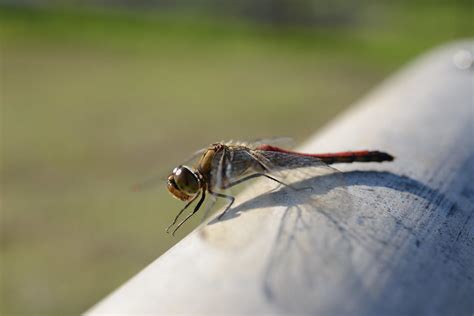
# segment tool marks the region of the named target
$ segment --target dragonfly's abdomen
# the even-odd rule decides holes
[[[301,156],[317,158],[327,164],[340,163],[365,162],[378,162],[391,161],[395,158],[393,156],[387,153],[379,151],[351,151],[335,153],[315,154],[302,153],[291,151],[286,150],[278,147],[267,145],[261,145],[256,148],[258,150],[272,151],[293,154]]]
[[[355,151],[353,152],[330,153],[328,154],[316,154],[311,156],[320,159],[328,164],[337,163],[367,162],[378,162],[391,161],[395,158],[393,156],[387,153],[378,151]]]

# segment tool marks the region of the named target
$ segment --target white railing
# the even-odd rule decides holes
[[[180,314],[195,315],[254,314],[371,315],[473,315],[474,308],[474,124],[472,42],[458,42],[431,52],[413,63],[312,138],[300,149],[317,152],[364,149],[384,150],[396,156],[396,161],[388,163],[350,164],[337,166],[345,175],[345,188],[330,188],[315,199],[322,201],[334,190],[346,190],[344,195],[336,194],[331,209],[312,210],[301,206],[291,196],[275,191],[266,194],[280,194],[279,203],[266,203],[265,197],[255,197],[253,192],[244,192],[241,201],[223,220],[196,230],[121,287],[88,311],[88,315],[126,314],[131,315],[162,315]]]

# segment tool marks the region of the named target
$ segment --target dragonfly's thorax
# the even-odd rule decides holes
[[[222,143],[215,143],[208,147],[201,157],[196,166],[196,168],[202,176],[208,188],[213,189],[224,189],[229,186],[231,182],[236,180],[251,171],[256,172],[261,172],[263,171],[258,161],[253,158],[250,148],[240,145],[229,145]]]
[[[199,171],[187,166],[179,166],[174,169],[172,173],[168,178],[168,191],[176,198],[183,201],[187,201],[191,199],[198,194],[205,184],[202,176]]]
[[[222,151],[225,146],[225,145],[218,143],[211,145],[204,153],[198,162],[196,167],[197,171],[201,174],[204,180],[205,181],[209,181],[211,176],[212,166],[213,161],[217,154]]]

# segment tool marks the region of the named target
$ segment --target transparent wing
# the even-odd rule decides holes
[[[207,146],[196,151],[187,159],[181,163],[181,165],[185,165],[189,164],[193,161],[195,160],[200,156],[204,154],[208,148]]]
[[[294,142],[292,138],[288,137],[276,137],[272,138],[264,138],[251,141],[233,141],[233,140],[222,142],[227,145],[244,146],[250,148],[255,148],[263,144],[267,144],[280,147],[291,148],[294,146]],[[149,189],[154,187],[157,185],[166,184],[169,173],[168,171],[167,174],[154,175],[133,185],[132,188],[133,191],[141,191]],[[190,164],[203,154],[208,148],[207,146],[196,151],[187,159],[181,162],[179,165],[186,165]],[[222,174],[220,179],[226,174]],[[226,167],[230,168],[231,164]],[[216,176],[215,178],[217,181],[218,179]],[[218,162],[216,162],[217,167]]]
[[[346,227],[345,220],[351,212],[352,205],[351,198],[346,188],[343,174],[316,158],[278,152],[255,150],[239,146],[217,158],[212,178],[216,186],[223,187],[236,182],[243,186],[248,182],[238,182],[254,174],[265,174],[273,179],[261,175],[262,180],[257,181],[251,189],[251,193],[239,195],[234,207],[225,214],[220,221],[211,221],[211,225],[206,226],[203,234],[208,241],[224,246],[235,247],[240,247],[247,244],[259,234],[259,222],[270,219],[275,210],[299,208],[302,218],[324,217],[339,229]],[[247,232],[244,237],[239,229],[233,232],[231,226],[236,227],[235,225],[228,225],[229,220],[237,218],[240,222],[245,216],[249,221],[243,224]],[[261,217],[258,221],[250,221],[254,213]],[[246,198],[250,194],[253,198]]]
[[[135,191],[142,191],[150,189],[156,186],[157,185],[165,184],[167,183],[167,179],[170,173],[171,173],[171,169],[165,174],[155,175],[148,177],[148,178],[137,183],[132,186],[132,190]],[[180,164],[181,165],[185,165],[189,164],[195,160],[204,153],[207,149],[207,147],[195,151],[188,159],[187,159]]]
[[[286,153],[254,150],[252,153],[254,157],[268,169],[268,173],[286,184],[282,186],[291,191],[291,201],[300,206],[299,208],[310,216],[324,216],[335,225],[343,226],[347,219],[353,212],[352,198],[348,191],[344,175],[336,169],[329,166],[319,159],[314,157],[297,155]]]
[[[287,147],[294,143],[290,137],[279,137],[275,138],[255,140],[250,142],[246,141],[236,141],[232,140],[222,143],[226,145],[223,151],[218,153],[214,158],[211,169],[211,187],[220,189],[221,190],[227,185],[248,173],[251,172],[252,167],[256,167],[258,164],[256,158],[252,156],[251,150],[263,144]]]

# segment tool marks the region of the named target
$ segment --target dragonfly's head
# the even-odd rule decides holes
[[[187,201],[192,199],[201,189],[201,181],[198,173],[191,168],[186,166],[181,165],[175,168],[172,173],[168,178],[167,185],[168,191],[176,198],[183,201]]]

